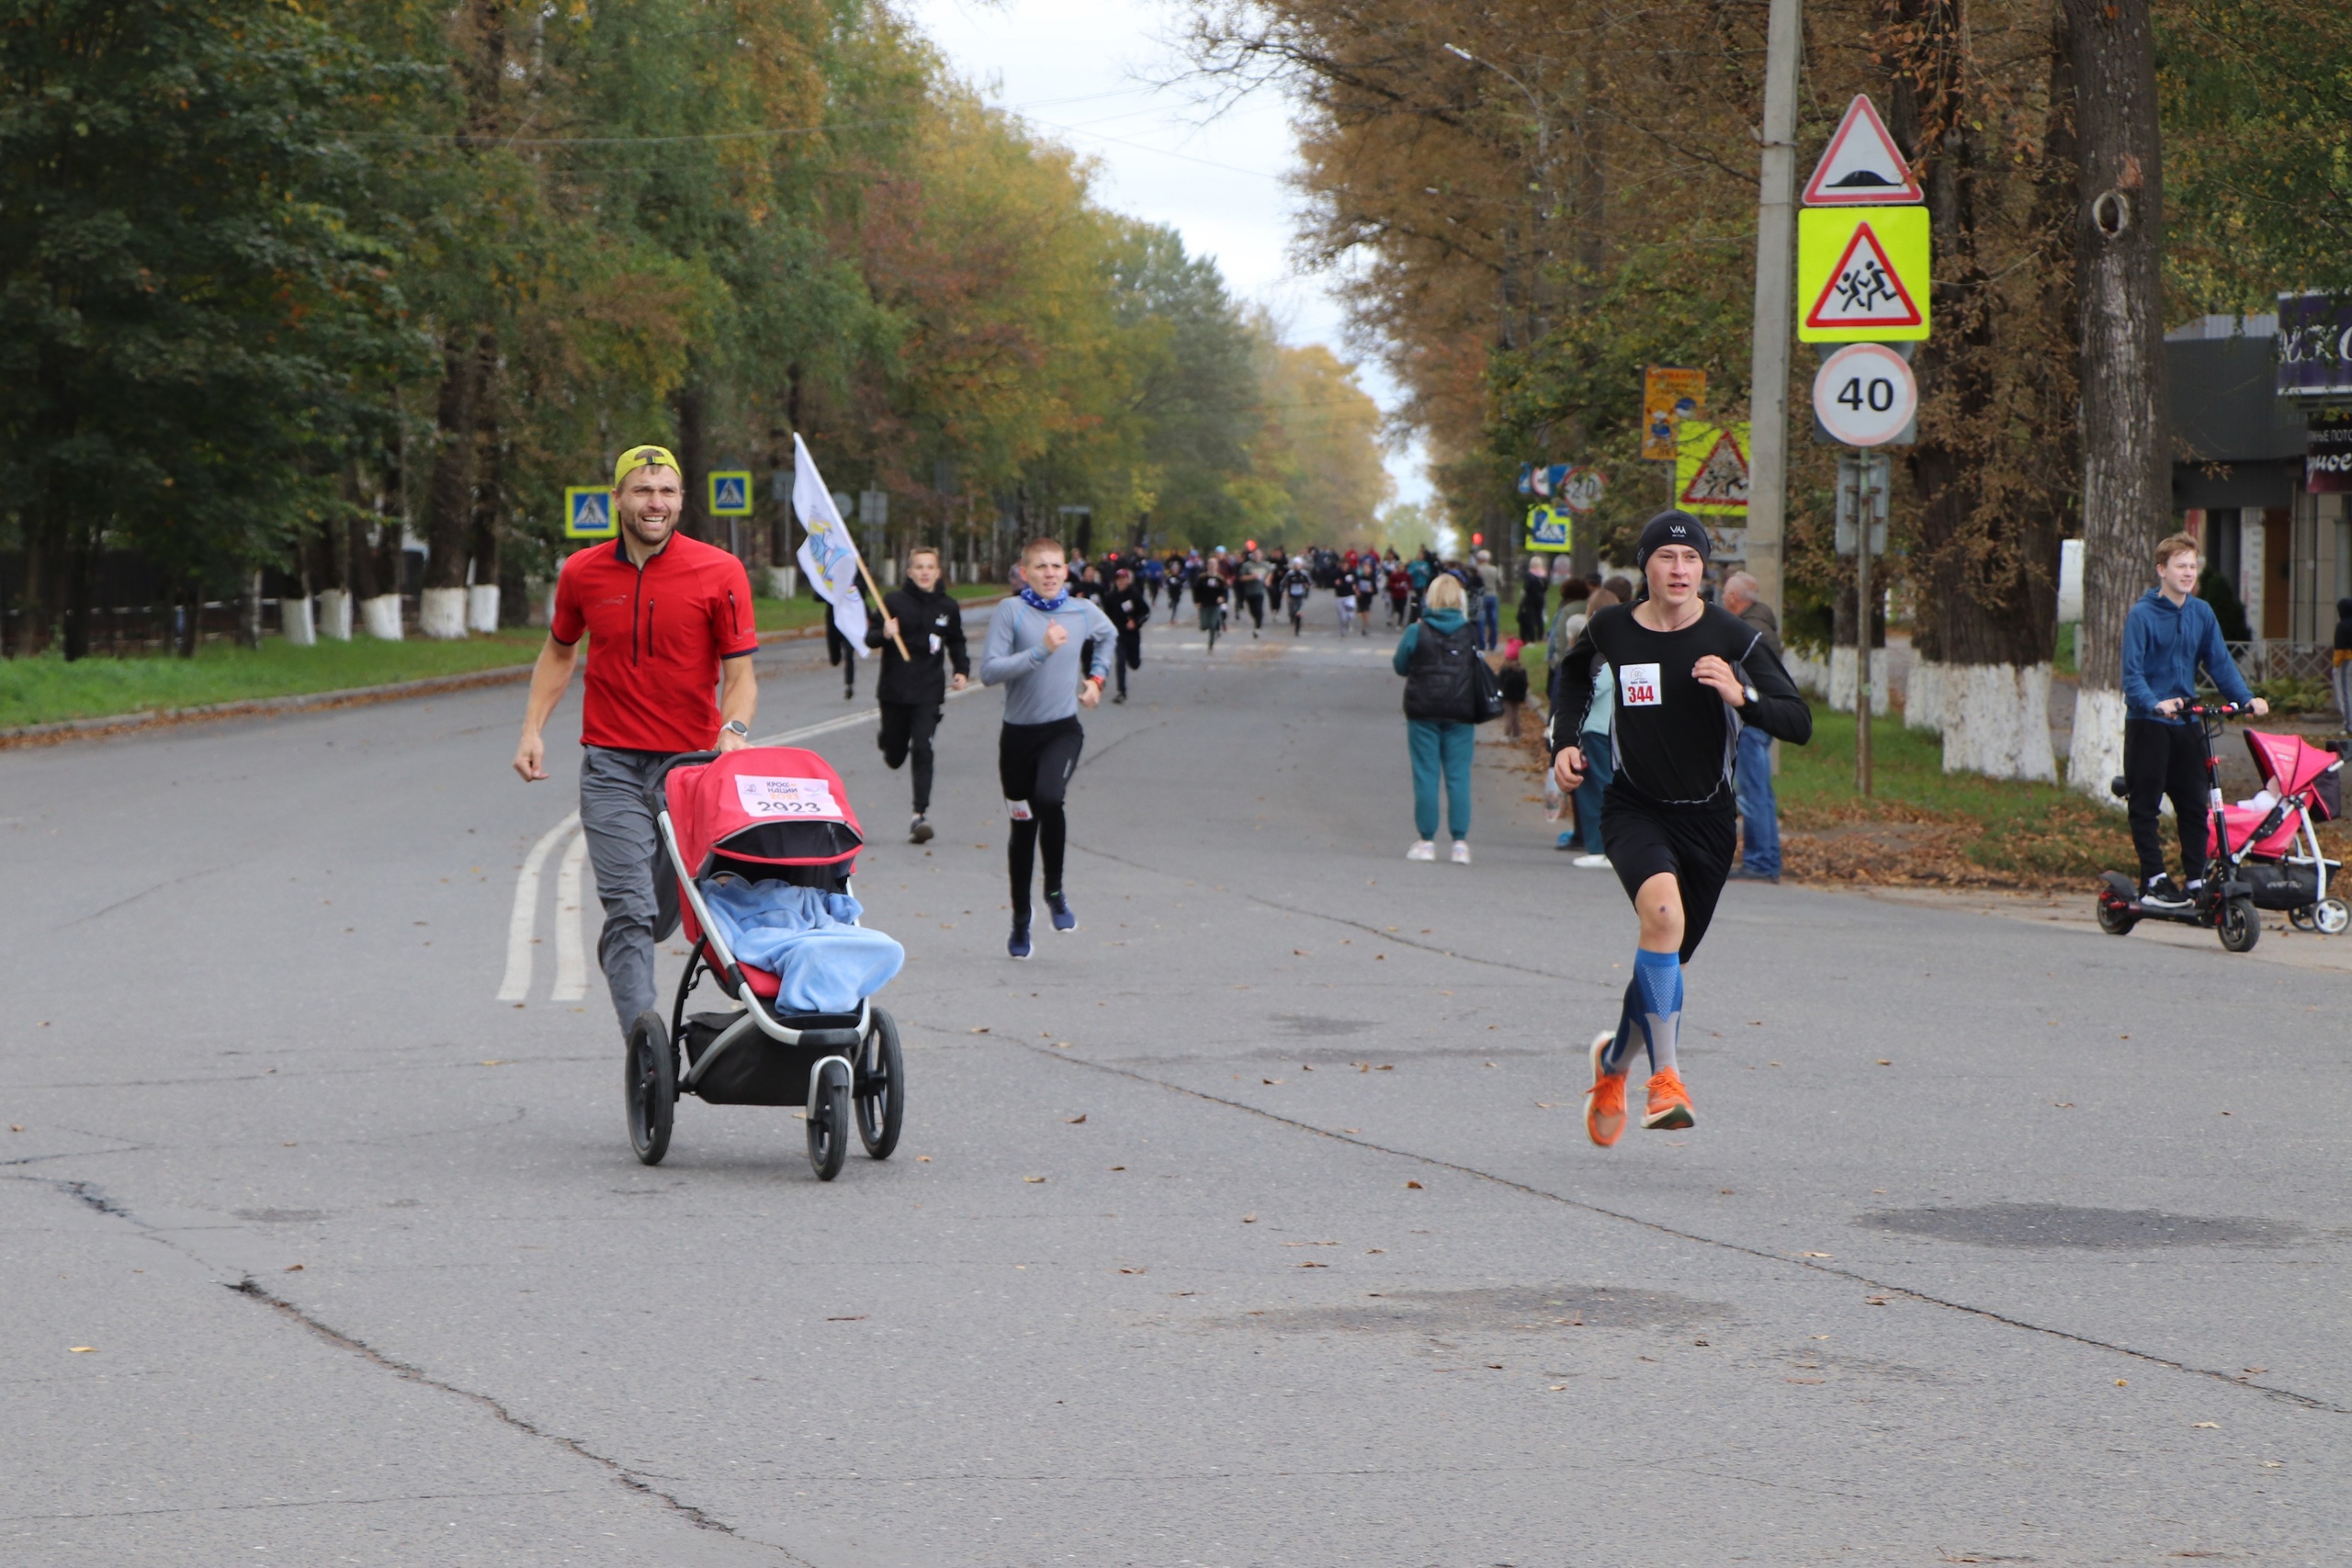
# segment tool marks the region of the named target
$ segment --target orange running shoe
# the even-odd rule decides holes
[[[1604,1032],[1595,1036],[1590,1050],[1593,1070],[1593,1083],[1586,1098],[1586,1121],[1589,1137],[1596,1145],[1611,1147],[1621,1136],[1626,1123],[1626,1075],[1604,1073],[1602,1065],[1606,1052],[1614,1039],[1613,1032]]]
[[[1675,1068],[1668,1067],[1654,1075],[1647,1083],[1647,1109],[1643,1122],[1645,1130],[1678,1130],[1690,1128],[1696,1123],[1687,1091]]]

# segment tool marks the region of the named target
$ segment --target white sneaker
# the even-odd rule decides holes
[[[1435,858],[1435,847],[1432,840],[1422,840],[1414,844],[1407,852],[1406,858],[1409,861],[1433,862]]]
[[[1613,869],[1612,863],[1605,854],[1593,853],[1578,856],[1571,863],[1576,867],[1581,869]]]
[[[1453,845],[1450,859],[1453,863],[1465,865],[1471,863],[1471,852],[1470,847],[1465,840],[1455,840]]]

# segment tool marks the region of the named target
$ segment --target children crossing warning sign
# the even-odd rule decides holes
[[[1745,514],[1748,508],[1749,484],[1748,427],[1746,423],[1725,427],[1687,420],[1680,425],[1677,466],[1676,505],[1696,515]]]
[[[1885,342],[1924,339],[1929,335],[1929,217],[1924,207],[1807,209],[1799,214],[1798,295],[1800,340],[1810,342]]]

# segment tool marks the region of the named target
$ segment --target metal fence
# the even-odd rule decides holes
[[[2267,639],[2225,642],[2225,649],[2249,682],[2290,678],[2325,682],[2330,679],[2333,664],[2333,649],[2327,644]]]

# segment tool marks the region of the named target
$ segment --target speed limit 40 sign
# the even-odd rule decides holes
[[[1815,380],[1813,399],[1815,413],[1825,430],[1838,442],[1855,447],[1874,447],[1896,439],[1910,424],[1917,410],[1917,385],[1908,364],[1893,349],[1880,344],[1854,344],[1838,350],[1823,363]]]

